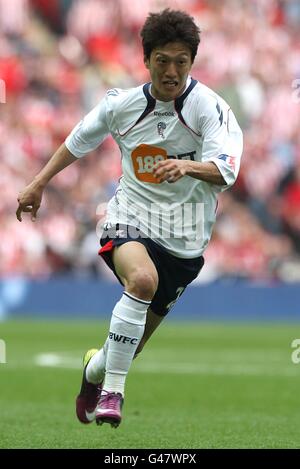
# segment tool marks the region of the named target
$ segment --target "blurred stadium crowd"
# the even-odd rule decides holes
[[[186,10],[194,16],[202,31],[202,39],[192,75],[223,96],[231,105],[244,131],[245,145],[242,167],[238,181],[232,190],[222,194],[213,240],[206,252],[206,267],[199,280],[240,279],[273,282],[300,280],[300,93],[293,86],[300,77],[300,1],[294,0],[176,0],[170,1],[142,0],[0,0],[0,77],[6,83],[6,103],[0,104],[0,222],[0,276],[23,275],[38,277],[71,272],[77,275],[110,276],[97,254],[97,205],[111,198],[120,175],[120,160],[118,147],[110,138],[96,151],[58,175],[46,190],[38,221],[33,225],[25,215],[21,226],[14,217],[17,193],[26,185],[62,142],[81,117],[93,107],[109,88],[117,86],[126,88],[147,81],[149,77],[144,67],[139,32],[147,13],[167,6]]]

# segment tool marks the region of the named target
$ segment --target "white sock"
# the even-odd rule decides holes
[[[151,301],[140,300],[124,291],[122,298],[116,305],[113,311],[111,319],[106,361],[106,370],[103,389],[110,392],[117,392],[124,395],[125,380],[138,345],[143,335],[146,321],[146,314]]]
[[[89,362],[86,369],[86,378],[88,382],[95,384],[99,384],[104,380],[106,363],[106,356],[108,344],[108,338],[105,343],[101,349],[96,353],[92,357]]]

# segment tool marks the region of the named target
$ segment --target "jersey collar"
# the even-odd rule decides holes
[[[196,85],[198,81],[189,76],[186,83],[185,91],[179,96],[174,100],[175,110],[180,112],[183,106],[184,101],[188,95]],[[145,96],[147,100],[147,107],[144,111],[148,113],[147,114],[153,110],[156,104],[156,99],[151,93],[151,87],[152,83],[151,82],[147,83],[143,86],[143,91]]]

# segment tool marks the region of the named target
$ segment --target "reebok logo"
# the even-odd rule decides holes
[[[132,345],[136,345],[138,340],[137,338],[133,338],[127,337],[126,336],[110,332],[109,335],[109,339],[117,342],[121,342],[124,344],[129,343]]]
[[[174,116],[175,116],[175,112],[170,111],[166,112],[162,112],[154,111],[154,116],[160,117],[171,116],[169,117]]]

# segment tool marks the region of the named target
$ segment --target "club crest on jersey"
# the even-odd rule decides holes
[[[164,132],[167,126],[165,122],[160,122],[157,124],[157,128],[159,136],[161,136],[164,140],[165,138]]]

